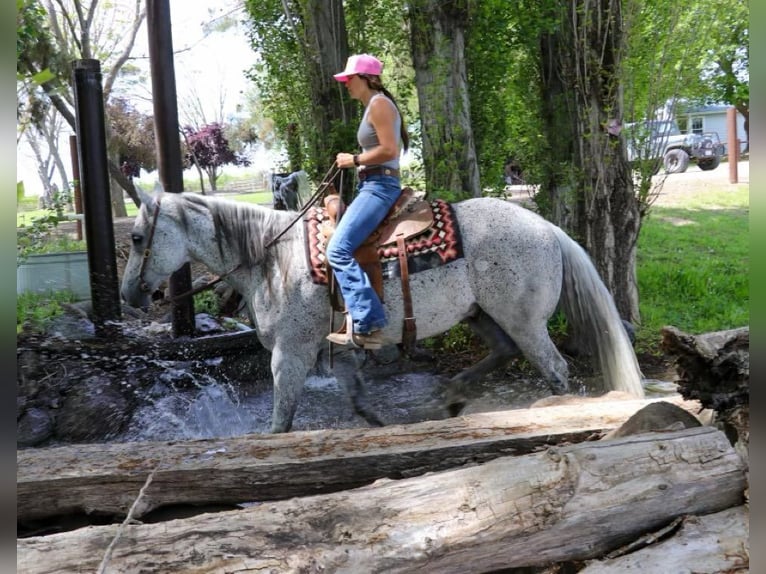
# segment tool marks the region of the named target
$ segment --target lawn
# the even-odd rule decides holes
[[[641,319],[638,334],[639,343],[657,348],[661,327],[671,325],[691,334],[741,327],[749,324],[749,190],[745,188],[732,192],[707,191],[691,198],[681,207],[653,207],[644,222],[637,247],[637,270]]]

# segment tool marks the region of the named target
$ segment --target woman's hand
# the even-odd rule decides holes
[[[340,168],[351,168],[355,167],[353,158],[355,158],[353,154],[341,152],[337,154],[336,159],[336,165]]]

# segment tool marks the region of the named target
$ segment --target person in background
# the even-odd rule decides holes
[[[364,105],[364,113],[357,132],[361,153],[339,152],[336,157],[336,165],[340,168],[356,168],[358,172],[358,194],[343,214],[327,246],[326,255],[341,291],[349,318],[345,333],[332,333],[327,338],[334,343],[373,349],[381,347],[381,330],[387,323],[384,308],[368,277],[354,257],[354,253],[382,221],[400,195],[399,158],[401,148],[407,150],[409,141],[404,122],[394,98],[381,82],[382,63],[376,58],[367,54],[349,56],[345,69],[333,77],[344,84],[351,98],[358,100]]]

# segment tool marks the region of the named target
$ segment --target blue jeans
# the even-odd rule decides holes
[[[385,217],[401,193],[400,181],[396,177],[384,175],[371,175],[359,184],[357,197],[352,201],[341,218],[327,246],[326,253],[328,262],[332,268],[346,305],[347,310],[353,320],[354,332],[364,334],[384,327],[387,323],[384,308],[368,277],[354,257],[354,252],[369,236]]]

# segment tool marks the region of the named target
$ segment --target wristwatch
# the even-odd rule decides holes
[[[353,157],[353,162],[356,167],[360,166],[359,155],[360,154],[354,154]]]

